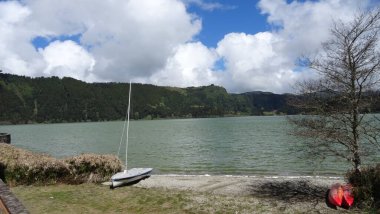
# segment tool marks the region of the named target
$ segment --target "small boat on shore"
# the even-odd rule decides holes
[[[127,169],[128,159],[127,151],[128,151],[129,128],[130,103],[131,97],[131,83],[130,81],[129,93],[129,97],[127,113],[127,117],[125,121],[119,147],[118,156],[119,154],[122,141],[123,143],[123,138],[126,127],[126,145],[125,170],[117,173],[111,177],[111,183],[110,188],[113,189],[113,188],[137,183],[140,181],[150,177],[153,168],[137,168]],[[125,125],[127,121],[127,128]]]
[[[341,185],[342,184],[337,183],[333,185],[332,185],[329,191],[328,198],[329,201],[332,205],[341,207],[343,200],[343,189]]]
[[[111,188],[119,187],[122,186],[136,183],[140,181],[150,177],[150,173],[151,173],[153,169],[151,168],[133,168],[129,170],[125,170],[122,172],[118,172],[117,174],[113,175],[111,179],[112,181]]]
[[[352,187],[350,184],[342,185],[338,183],[332,185],[329,191],[328,198],[329,203],[332,205],[345,208],[348,208],[352,206],[354,201],[354,197],[352,191]]]
[[[352,186],[349,184],[342,186],[343,190],[343,200],[342,205],[343,207],[347,207],[348,208],[352,206],[354,202],[354,198],[352,190]]]

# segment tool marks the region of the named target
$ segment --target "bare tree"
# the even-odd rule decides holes
[[[298,84],[299,95],[289,103],[305,111],[309,116],[294,117],[289,120],[296,125],[294,134],[308,139],[309,146],[314,152],[342,157],[351,162],[356,172],[360,172],[360,167],[362,163],[362,155],[370,149],[378,146],[379,129],[380,123],[376,116],[369,114],[380,82],[380,58],[378,42],[380,29],[380,8],[358,15],[351,22],[336,21],[331,29],[331,39],[323,44],[322,53],[313,60],[309,61],[311,67],[319,73],[319,79],[306,81]]]

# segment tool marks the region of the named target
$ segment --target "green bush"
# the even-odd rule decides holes
[[[360,173],[353,171],[349,171],[346,175],[348,182],[352,184],[353,186],[355,202],[356,206],[363,209],[380,209],[380,163],[375,166],[369,166],[362,169]]]

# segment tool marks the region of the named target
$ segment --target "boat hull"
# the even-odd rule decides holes
[[[331,204],[335,206],[341,206],[343,201],[343,189],[341,185],[337,183],[337,184],[332,185],[329,192],[328,199]]]
[[[139,182],[140,181],[150,177],[151,173],[153,169],[151,168],[135,168],[128,170],[129,171],[120,172],[111,177],[111,182],[112,183],[110,187],[111,188],[113,188],[122,186],[131,185]]]
[[[352,190],[352,186],[348,184],[343,186],[342,185],[343,191],[343,202],[342,204],[343,206],[348,208],[352,206],[354,202],[354,196]]]

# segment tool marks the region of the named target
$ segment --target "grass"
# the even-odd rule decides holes
[[[158,214],[163,213],[186,213],[190,214],[215,213],[308,213],[339,213],[356,212],[354,211],[336,210],[332,209],[312,203],[305,202],[299,203],[288,203],[269,197],[260,197],[253,195],[245,196],[214,194],[210,192],[189,191],[163,188],[145,188],[138,186],[132,186],[117,188],[111,191],[108,186],[91,183],[84,183],[86,184],[74,185],[61,184],[45,186],[22,186],[12,187],[11,190],[21,201],[28,210],[32,213],[154,213]]]
[[[222,195],[214,195],[210,193],[205,193],[158,188],[151,188],[147,189],[134,186],[118,188],[111,191],[108,187],[97,184],[89,184],[73,185],[59,184],[61,185],[39,186],[21,186],[13,187],[11,190],[22,202],[31,213],[256,213],[267,212],[271,210],[270,206],[259,204],[256,199],[249,197],[233,197]]]

